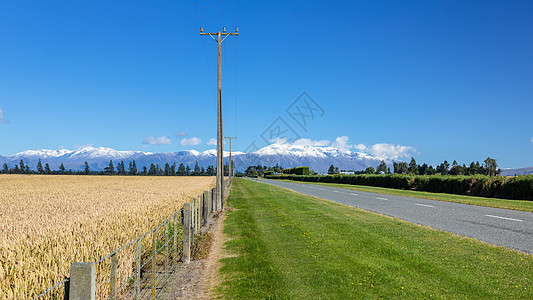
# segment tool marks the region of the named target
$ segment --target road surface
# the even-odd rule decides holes
[[[305,194],[394,217],[418,224],[468,237],[474,238],[489,243],[528,253],[533,254],[533,213],[520,211],[479,206],[416,198],[379,194],[318,185],[293,182],[286,182],[274,180],[254,179],[256,181],[270,184]]]

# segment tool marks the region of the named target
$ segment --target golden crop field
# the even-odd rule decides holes
[[[215,183],[214,177],[77,176],[46,175],[0,175],[0,296],[5,299],[25,299],[34,297],[69,275],[70,263],[95,261],[153,228],[178,211],[184,204],[208,189],[212,188]]]

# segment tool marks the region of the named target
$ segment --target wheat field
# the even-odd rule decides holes
[[[67,277],[71,262],[95,261],[153,228],[171,216],[186,203],[204,191],[213,187],[215,183],[214,177],[77,176],[46,175],[0,175],[0,294],[2,299],[23,299],[32,298]]]

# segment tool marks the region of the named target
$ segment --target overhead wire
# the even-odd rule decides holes
[[[237,131],[236,117],[237,115],[237,91],[238,87],[237,80],[238,76],[237,75],[238,65],[237,61],[238,49],[238,43],[236,38],[235,43],[235,88],[233,108],[234,108],[233,124],[234,131],[233,135],[235,135]],[[204,54],[206,62],[212,94],[214,99],[218,98],[217,97],[216,89],[214,87],[213,79],[212,79],[209,61],[205,39],[202,39],[203,46],[204,50]],[[225,78],[227,78],[226,55],[227,53],[225,43],[222,48],[223,60],[223,66],[222,72]],[[225,29],[225,21],[222,0],[219,0],[220,10],[222,25]],[[197,6],[195,0],[193,0],[193,3],[199,26],[203,28]],[[235,27],[238,27],[238,0],[236,0],[235,15],[236,20],[235,23]],[[224,112],[225,120],[228,120],[228,108]],[[227,83],[224,79],[224,90],[227,90]]]
[[[211,74],[209,61],[208,57],[206,44],[205,39],[201,39],[203,44],[204,52],[208,74],[211,90],[212,96],[215,100],[216,98],[216,92],[213,84],[213,80]],[[203,28],[202,23],[201,24],[199,13],[196,5],[195,0],[193,0],[193,3],[198,22],[200,28]]]
[[[235,136],[238,136],[237,129],[237,109],[238,103],[237,99],[238,99],[237,95],[238,87],[238,36],[236,36],[235,39],[235,93],[234,98],[235,96],[234,107],[234,132]],[[235,27],[238,28],[238,0],[236,0],[236,6],[235,17],[236,15]]]
[[[221,70],[224,79],[223,82],[224,91],[227,91],[227,80],[224,80],[227,78],[226,55],[226,43],[224,43],[223,42],[221,52],[222,50],[222,70]],[[223,9],[222,0],[219,0],[220,11],[222,23],[222,27],[225,28],[225,23]],[[226,106],[226,109],[223,109],[224,120],[228,120],[228,110]],[[226,105],[229,101],[225,101]],[[226,128],[228,128],[228,124],[226,124]]]

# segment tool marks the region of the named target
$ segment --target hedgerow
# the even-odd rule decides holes
[[[453,194],[510,199],[529,200],[533,200],[533,175],[511,177],[476,175],[472,176],[410,175],[400,175],[396,174],[384,175],[372,175],[368,174],[360,175],[302,175],[284,174],[273,176],[265,176],[265,178],[274,179],[286,179],[298,181],[334,183],[371,186],[389,188]]]

